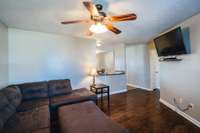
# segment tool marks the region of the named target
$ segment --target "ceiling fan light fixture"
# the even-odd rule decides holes
[[[96,46],[99,47],[102,45],[101,42],[102,41],[96,41]]]
[[[104,25],[100,23],[98,23],[91,25],[91,27],[89,29],[91,32],[99,34],[100,33],[104,33],[108,31],[108,30],[105,25]]]

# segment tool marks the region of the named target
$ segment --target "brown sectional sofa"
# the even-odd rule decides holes
[[[38,132],[41,130],[46,130],[47,133],[50,133],[50,124],[49,107],[46,105],[34,109],[28,110],[24,112],[20,112],[14,113],[14,115],[10,117],[6,123],[2,132],[5,133],[25,133],[34,132]]]
[[[15,85],[10,86],[1,90],[0,91],[0,133],[52,133],[61,131],[61,133],[123,133],[127,133],[127,130],[126,130],[110,120],[94,103],[97,99],[97,96],[95,94],[84,88],[73,90],[72,89],[69,78],[64,80],[54,80],[41,82],[27,83]]]
[[[95,94],[91,93],[89,90],[82,88],[83,89],[72,90],[70,80],[66,79],[67,80],[55,80],[40,82],[31,83],[27,83],[15,85],[10,86],[1,90],[0,91],[0,132],[5,133],[50,133],[50,127],[51,121],[50,120],[57,111],[58,106],[85,101],[96,101],[97,98]]]

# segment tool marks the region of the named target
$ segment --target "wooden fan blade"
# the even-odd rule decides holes
[[[115,22],[120,21],[126,21],[135,20],[137,18],[136,14],[132,13],[130,14],[121,15],[117,16],[113,16],[111,17],[111,21]]]
[[[72,21],[66,21],[60,23],[62,24],[72,24],[76,23],[89,22],[89,20],[76,20]]]
[[[115,33],[116,34],[120,34],[122,32],[117,28],[115,27],[111,24],[106,24],[105,27],[106,25],[107,29]]]
[[[98,11],[95,5],[93,5],[91,1],[84,1],[83,4],[87,9],[90,13],[92,15],[99,15]]]

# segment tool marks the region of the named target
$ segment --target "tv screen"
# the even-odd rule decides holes
[[[177,28],[165,34],[160,36],[155,39],[154,40],[154,41],[158,55],[159,56],[169,56],[176,55],[187,54],[184,43],[182,35],[181,27]]]

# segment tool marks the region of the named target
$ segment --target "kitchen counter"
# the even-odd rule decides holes
[[[119,75],[125,75],[125,72],[123,71],[115,71],[117,72],[105,73],[99,74],[96,76],[106,76]]]
[[[98,75],[96,78],[96,83],[99,84],[105,84],[109,86],[110,86],[110,90],[111,94],[119,93],[127,91],[127,86],[126,88],[127,81],[125,72],[122,71],[118,72],[119,71],[111,73],[106,73]]]

